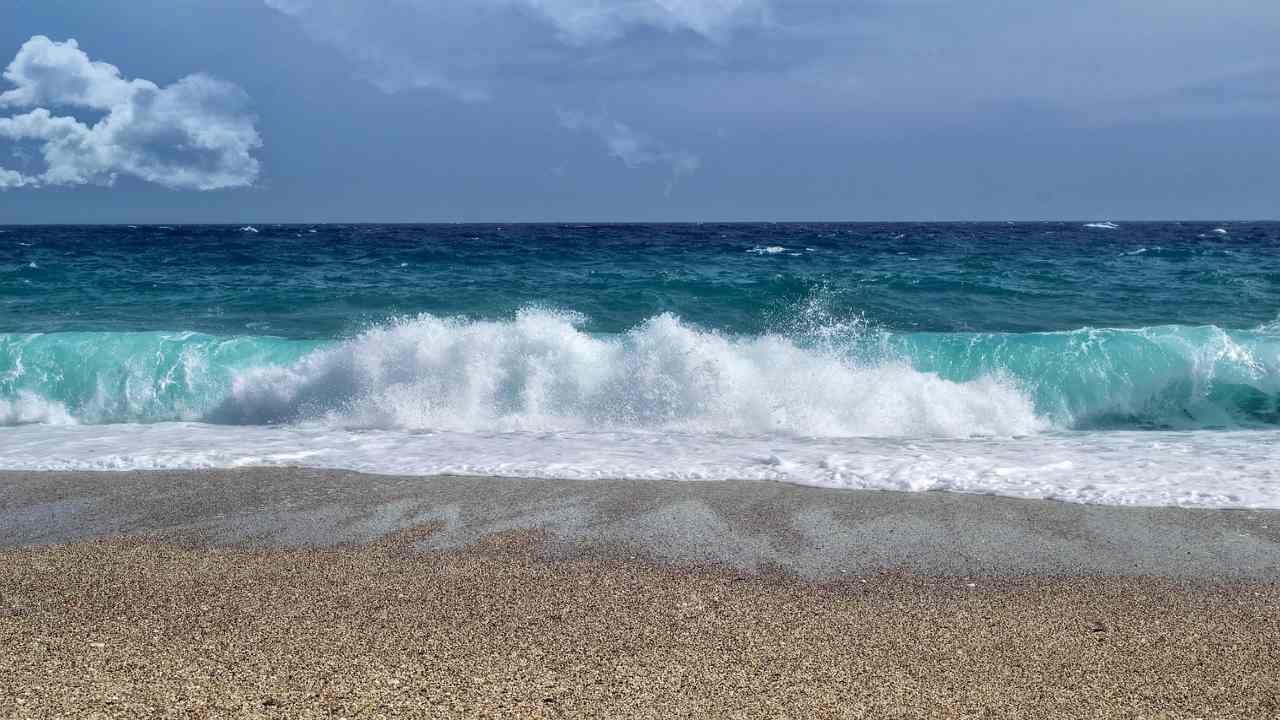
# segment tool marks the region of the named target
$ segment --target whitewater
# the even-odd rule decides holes
[[[121,470],[296,466],[408,475],[462,474],[522,478],[764,480],[837,488],[982,493],[1105,504],[1280,508],[1280,326],[1272,307],[1278,277],[1270,251],[1223,234],[1204,242],[1204,228],[1149,228],[1129,239],[1124,225],[1089,223],[1036,232],[1077,233],[1081,239],[1031,257],[975,260],[973,238],[911,242],[909,227],[886,226],[873,242],[841,239],[842,226],[792,229],[688,230],[706,246],[618,240],[643,229],[602,229],[600,238],[567,246],[482,238],[496,229],[417,229],[424,243],[397,227],[326,247],[323,259],[300,260],[256,238],[274,238],[296,253],[334,229],[262,227],[260,233],[202,230],[183,236],[207,270],[86,243],[100,231],[21,231],[0,294],[8,313],[0,327],[0,470]],[[1116,318],[1108,297],[1143,298],[1127,316],[1170,322],[1108,326],[1080,325],[1077,319]],[[69,314],[49,296],[84,291],[70,281],[95,284],[104,301]],[[332,296],[370,291],[396,299],[336,308]],[[312,275],[288,294],[256,277],[276,273],[287,286],[300,272]],[[1240,277],[1250,278],[1253,301],[1226,293]],[[496,290],[466,304],[457,296],[478,283]],[[141,246],[168,252],[171,227]],[[499,287],[540,299],[513,307]],[[1176,293],[1159,299],[1171,277],[1184,277]],[[994,239],[1018,240],[1015,231],[988,228]],[[1224,321],[1202,323],[1207,308]]]
[[[506,322],[420,316],[370,330],[348,341],[321,343],[177,333],[0,336],[10,400],[0,401],[5,451],[0,467],[11,469],[143,469],[297,465],[402,474],[461,474],[568,478],[767,479],[831,487],[903,490],[948,490],[1119,504],[1280,507],[1280,443],[1264,427],[1274,420],[1280,387],[1280,334],[1269,328],[1232,334],[1217,328],[1156,328],[1033,335],[897,335],[840,327],[804,342],[780,336],[731,337],[690,327],[672,315],[658,316],[622,335],[601,337],[581,331],[581,317],[531,309]],[[1130,432],[1084,432],[1110,425]]]

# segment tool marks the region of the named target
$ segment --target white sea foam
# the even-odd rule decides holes
[[[578,328],[581,317],[545,311],[523,311],[513,321],[487,322],[425,316],[368,332],[352,340],[315,352],[290,367],[261,367],[239,374],[223,404],[208,416],[214,421],[243,424],[320,421],[333,427],[494,432],[604,429],[726,433],[791,433],[814,436],[926,436],[1025,435],[1046,429],[1048,423],[1036,415],[1032,400],[1013,383],[992,375],[959,384],[893,361],[861,367],[838,353],[800,347],[780,335],[734,338],[692,328],[669,314],[654,317],[621,336],[595,337]]]
[[[841,324],[805,311],[787,335],[729,336],[692,327],[669,315],[656,316],[621,335],[591,335],[572,314],[530,309],[505,322],[422,316],[379,327],[352,338],[268,360],[291,346],[284,341],[223,340],[190,334],[120,336],[101,374],[55,376],[48,399],[21,389],[0,403],[0,469],[133,469],[296,465],[415,475],[450,473],[547,478],[760,479],[831,487],[958,491],[1112,504],[1280,508],[1280,437],[1275,431],[1069,432],[1076,418],[1141,415],[1155,396],[1197,414],[1203,387],[1237,393],[1253,404],[1280,391],[1270,324],[1236,336],[1216,328],[1157,328],[1040,334],[1031,347],[1067,347],[1068,362],[1094,362],[1073,395],[1044,394],[1039,415],[1025,387],[998,372],[967,374],[964,383],[919,370],[879,346],[865,354],[847,352],[849,335],[866,339],[861,321]],[[24,345],[0,380],[18,389],[42,376],[23,362],[31,348]],[[181,350],[178,359],[159,362],[153,344]],[[123,424],[143,417],[153,424]]]
[[[1112,230],[1120,228],[1116,223],[1108,221],[1088,223],[1083,226],[1087,228]]]
[[[187,423],[165,423],[153,425],[25,426],[4,429],[0,469],[43,470],[113,470],[301,466],[411,475],[459,474],[531,478],[720,480],[765,480],[834,488],[963,492],[1115,505],[1280,508],[1280,434],[1269,432],[1126,432],[1045,434],[1026,438],[950,439],[801,438],[772,435],[721,435],[630,432],[525,432],[503,433],[352,431],[317,425],[233,427]]]
[[[239,229],[243,232],[250,233],[258,233],[259,231],[258,229],[252,226],[245,226]]]
[[[34,424],[53,425],[63,425],[76,424],[75,420],[63,404],[48,400],[30,391],[19,391],[12,400],[0,399],[0,427]],[[0,442],[6,437],[0,434]]]
[[[760,255],[773,254],[779,254],[785,252],[787,248],[780,246],[757,246],[746,251],[747,253]]]

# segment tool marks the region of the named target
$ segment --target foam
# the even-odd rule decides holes
[[[77,423],[63,403],[51,401],[29,391],[20,391],[11,399],[0,398],[0,427],[33,424],[66,425]]]
[[[893,333],[877,330],[857,318],[838,322],[804,307],[780,320],[787,327],[759,336],[732,336],[697,328],[669,315],[655,316],[622,334],[594,335],[582,329],[583,317],[531,308],[506,321],[480,321],[424,315],[381,326],[343,341],[300,341],[258,336],[222,337],[188,333],[66,333],[0,336],[0,398],[11,403],[21,391],[58,403],[81,423],[193,421],[247,425],[318,422],[346,428],[479,431],[651,430],[711,433],[784,433],[810,437],[1024,435],[1058,429],[1193,429],[1275,427],[1280,421],[1280,332],[1274,323],[1251,330],[1180,326],[1016,334],[952,333]]]
[[[208,416],[216,422],[262,424],[316,420],[343,427],[487,431],[554,431],[602,429],[730,433],[781,432],[815,436],[1006,435],[1035,433],[1045,427],[1027,394],[992,373],[960,384],[894,361],[860,365],[836,353],[803,347],[780,335],[734,338],[689,327],[671,315],[659,315],[620,336],[596,337],[580,330],[581,317],[531,309],[506,322],[470,321],[426,316],[370,331],[356,339],[311,354],[292,366],[257,368],[237,375],[225,402]]]
[[[252,466],[294,466],[420,476],[451,474],[503,477],[582,479],[661,479],[687,481],[763,480],[832,488],[964,492],[1098,504],[1238,508],[1280,508],[1280,437],[1271,432],[1162,432],[1054,433],[1022,438],[839,439],[634,432],[528,432],[498,433],[355,431],[317,425],[235,427],[185,423],[147,425],[26,426],[4,429],[5,452],[0,454],[0,470],[134,470],[230,468]]]

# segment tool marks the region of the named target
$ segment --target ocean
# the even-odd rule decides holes
[[[415,475],[706,480],[757,479],[828,487],[981,493],[1105,504],[1280,508],[1280,223],[1151,223],[1058,222],[965,224],[0,226],[0,469],[112,470],[290,465]]]

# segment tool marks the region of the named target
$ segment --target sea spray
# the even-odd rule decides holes
[[[82,423],[189,421],[250,425],[320,422],[334,427],[502,432],[600,429],[843,437],[1017,436],[1052,430],[1107,428],[1179,429],[1268,427],[1280,424],[1280,336],[1270,326],[1244,331],[1175,326],[1040,333],[893,333],[856,320],[836,322],[813,312],[798,313],[792,330],[756,335],[733,335],[695,327],[670,314],[658,315],[621,334],[588,333],[581,315],[531,308],[508,320],[479,320],[423,315],[377,326],[344,341],[301,341],[257,336],[221,337],[189,333],[78,333],[0,336],[0,401],[30,408],[37,397]],[[0,417],[5,424],[42,422],[38,413],[9,411]]]
[[[543,431],[621,429],[722,433],[783,433],[822,436],[863,436],[1026,434],[1043,426],[1027,397],[991,376],[959,384],[894,361],[864,368],[832,353],[804,348],[780,336],[735,338],[689,327],[671,315],[658,316],[624,334],[601,337],[582,332],[575,316],[530,309],[505,322],[423,317],[372,330],[354,340],[316,352],[290,367],[262,368],[238,375],[224,404],[210,414],[215,421],[253,424],[315,420],[341,426],[482,431]]]

